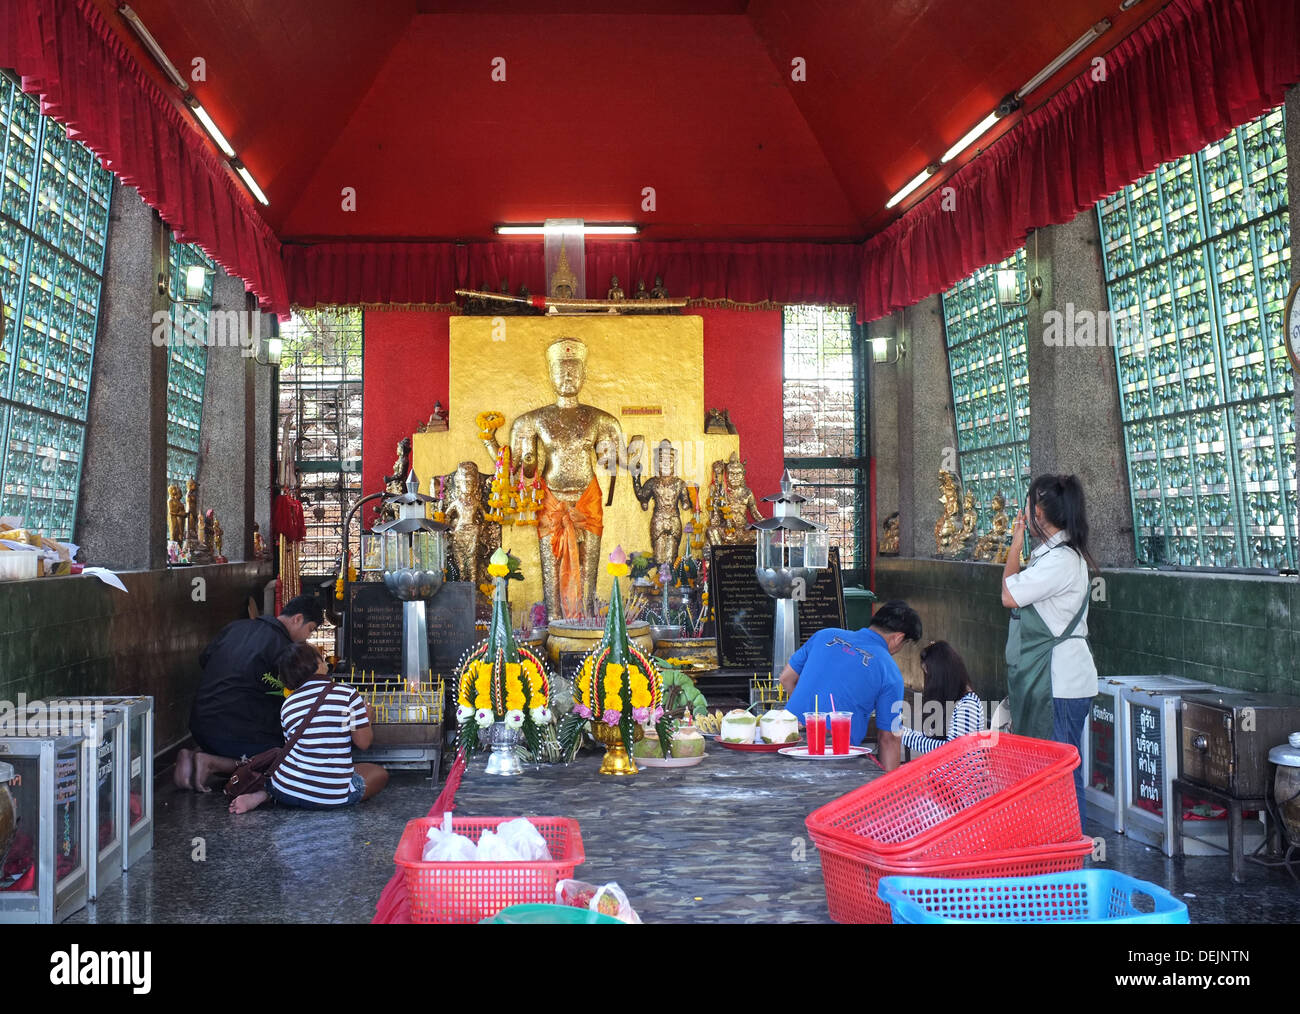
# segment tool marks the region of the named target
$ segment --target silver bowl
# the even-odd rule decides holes
[[[432,598],[440,588],[443,582],[443,572],[414,569],[402,569],[384,572],[383,578],[385,586],[394,597],[402,601],[414,601]]]
[[[670,640],[678,638],[681,636],[683,629],[682,625],[652,625],[650,628],[652,639],[657,642],[663,640]]]

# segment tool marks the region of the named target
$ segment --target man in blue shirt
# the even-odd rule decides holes
[[[900,762],[901,738],[894,725],[900,721],[904,687],[901,672],[891,656],[897,653],[906,641],[919,641],[923,627],[918,614],[900,599],[883,604],[874,614],[868,628],[856,631],[831,628],[818,631],[791,657],[780,678],[790,698],[786,707],[802,720],[803,714],[814,710],[814,697],[823,711],[831,710],[830,696],[834,695],[837,710],[852,712],[850,741],[858,745],[866,735],[869,719],[874,711],[879,739],[879,760],[886,771],[895,769]]]

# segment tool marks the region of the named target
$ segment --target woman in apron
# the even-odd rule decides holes
[[[1031,483],[1025,510],[1016,517],[1003,577],[1002,602],[1012,610],[1006,652],[1013,733],[1070,744],[1080,751],[1083,727],[1090,703],[1097,693],[1097,672],[1087,640],[1087,617],[1091,572],[1096,570],[1087,548],[1088,528],[1083,490],[1077,476],[1043,475]],[[1038,544],[1022,570],[1021,556],[1026,524]],[[1073,772],[1082,824],[1085,814],[1081,765]]]

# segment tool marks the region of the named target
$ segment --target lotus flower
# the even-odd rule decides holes
[[[636,708],[633,712],[633,717],[636,722],[643,724],[649,720],[650,711],[646,708]]]
[[[457,723],[462,724],[475,714],[475,709],[467,705],[463,705],[458,707],[456,714]]]
[[[619,723],[620,715],[618,711],[611,709],[607,709],[603,714],[602,719],[606,725],[614,726]]]
[[[475,719],[480,728],[486,728],[494,724],[495,719],[492,711],[485,709],[479,709],[475,715]]]
[[[510,710],[505,717],[505,722],[508,727],[515,728],[520,728],[524,723],[524,713],[519,710]]]

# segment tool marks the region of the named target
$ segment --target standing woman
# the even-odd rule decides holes
[[[1096,569],[1087,549],[1088,528],[1083,490],[1077,476],[1042,475],[1031,483],[1025,510],[1016,516],[1002,582],[1002,603],[1012,610],[1006,653],[1013,733],[1068,743],[1081,752],[1082,731],[1090,703],[1097,693],[1097,672],[1087,640],[1087,617],[1091,573]],[[1038,543],[1023,571],[1020,562],[1026,524]],[[1085,812],[1081,766],[1073,772],[1082,826]]]

